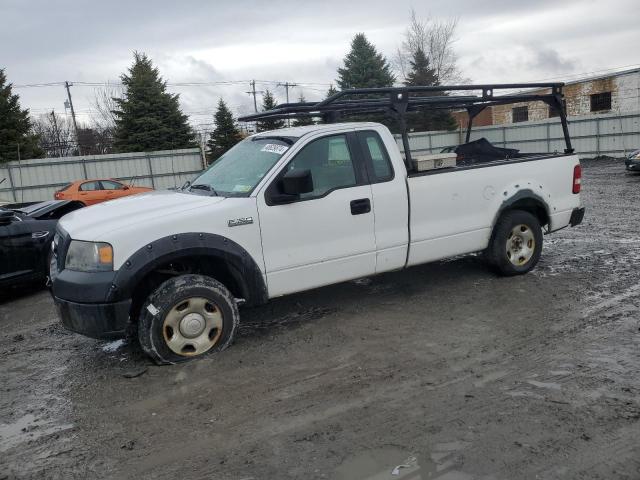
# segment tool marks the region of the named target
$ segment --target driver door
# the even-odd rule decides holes
[[[299,151],[258,198],[259,215],[266,272],[270,297],[282,295],[370,275],[375,273],[376,253],[371,187],[366,180],[363,164],[353,132],[327,136],[313,140]],[[281,177],[290,170],[310,170],[312,177],[314,191],[298,195],[297,199],[285,204],[274,201],[281,192]]]

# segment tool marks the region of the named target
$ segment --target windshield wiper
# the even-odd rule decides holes
[[[209,191],[215,196],[219,196],[215,189],[214,188],[207,184],[197,184],[189,186],[189,190],[195,189],[199,189]]]

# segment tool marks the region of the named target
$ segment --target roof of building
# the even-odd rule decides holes
[[[565,84],[568,85],[581,83],[589,81],[593,81],[605,78],[621,76],[640,72],[640,67],[636,67],[634,68],[625,70],[617,71],[610,71],[607,73],[601,73],[597,75],[579,78],[579,79],[565,81]]]

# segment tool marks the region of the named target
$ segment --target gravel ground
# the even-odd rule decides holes
[[[96,341],[66,332],[58,324],[51,299],[45,291],[8,292],[0,305],[0,389],[0,479],[24,478],[361,479],[544,479],[567,478],[640,479],[640,215],[640,176],[625,175],[621,161],[603,160],[584,163],[584,202],[588,210],[583,225],[546,237],[541,262],[534,272],[518,278],[497,278],[473,255],[291,296],[243,313],[241,332],[233,347],[218,356],[176,366],[155,367],[134,346]]]

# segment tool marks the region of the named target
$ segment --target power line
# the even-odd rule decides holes
[[[251,91],[245,92],[248,94],[253,96],[254,109],[256,113],[258,112],[257,105],[257,101],[256,97],[257,93],[264,93],[264,91],[256,91],[256,82],[257,81],[253,80],[250,83]]]
[[[78,127],[77,126],[75,111],[73,105],[70,89],[71,84],[67,81],[65,81],[65,87],[67,92],[68,100],[71,112],[73,123],[76,139],[76,143],[77,141],[79,145]],[[82,154],[81,150],[79,153]]]
[[[285,83],[278,83],[277,87],[278,86],[282,86],[285,88],[286,96],[286,104],[290,103],[289,96],[289,88],[293,88],[299,85],[295,83],[283,82]],[[290,120],[291,119],[287,118],[287,126],[291,126]]]
[[[270,85],[278,85],[284,82],[277,80],[229,80],[223,81],[199,82],[195,81],[175,82],[167,82],[165,86],[172,87],[200,87],[223,86],[228,86],[239,85],[254,82],[257,84]],[[117,87],[125,85],[121,82],[100,82],[78,81],[73,81],[74,86],[91,87]],[[29,84],[13,84],[12,88],[34,88],[58,86],[65,86],[65,81],[58,82],[35,83]],[[301,86],[330,86],[330,83],[304,82],[295,82]]]

